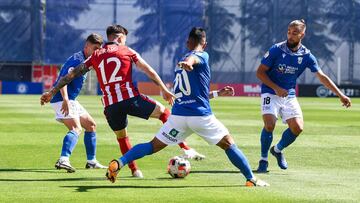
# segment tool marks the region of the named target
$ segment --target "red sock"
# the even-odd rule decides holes
[[[121,152],[123,155],[128,151],[130,150],[132,146],[131,146],[128,136],[127,136],[123,138],[117,138],[117,142],[118,141]],[[129,163],[128,162],[128,167],[131,169],[132,173],[138,169],[138,168],[135,162],[133,161]]]
[[[180,147],[181,148],[187,150],[191,149],[191,147],[190,147],[185,143],[187,142],[183,142],[178,144]]]
[[[160,115],[159,120],[160,120],[164,123],[168,120],[168,116],[169,117],[171,113],[169,109],[166,108],[164,112]]]

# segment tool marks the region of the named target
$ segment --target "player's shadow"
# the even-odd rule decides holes
[[[240,187],[245,187],[245,185],[193,185],[195,186],[190,185],[186,185],[168,186],[148,186],[130,185],[111,185],[107,186],[62,186],[60,187],[69,188],[76,188],[76,191],[79,192],[88,192],[89,190],[100,189],[129,189],[127,188],[136,189],[170,189],[189,188],[221,188]]]
[[[200,174],[204,173],[209,174],[231,174],[240,173],[240,171],[233,171],[217,170],[203,170],[199,171],[192,171],[189,173],[194,174]]]
[[[0,178],[0,182],[54,182],[65,181],[63,182],[72,181],[105,181],[105,178],[95,177],[93,178],[58,178],[40,179],[12,179],[8,178],[4,179]]]
[[[6,169],[0,169],[0,173],[3,172],[23,172],[40,173],[58,173],[58,170],[56,169],[42,169],[26,168],[22,169],[16,168],[17,169],[8,168]]]

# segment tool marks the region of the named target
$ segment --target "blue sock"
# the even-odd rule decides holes
[[[226,153],[231,162],[241,171],[246,178],[248,180],[254,178],[254,176],[251,170],[249,163],[247,159],[240,149],[234,144],[233,144],[226,150],[225,151]]]
[[[277,147],[280,151],[287,147],[288,146],[296,140],[297,136],[295,135],[291,132],[290,128],[288,128],[283,132],[282,137],[277,145]]]
[[[260,143],[261,141],[261,157],[263,158],[267,158],[268,156],[268,152],[270,148],[271,144],[273,140],[273,132],[267,132],[263,127],[261,134]]]
[[[79,135],[74,131],[69,131],[66,135],[63,140],[63,144],[61,154],[61,156],[70,157],[71,154],[77,143]]]
[[[85,132],[84,135],[84,142],[86,150],[87,160],[95,160],[96,158],[96,132]]]
[[[122,162],[123,166],[134,160],[139,159],[147,155],[149,155],[153,153],[153,147],[151,143],[152,142],[150,142],[146,143],[138,144],[133,147],[120,158],[119,160]]]

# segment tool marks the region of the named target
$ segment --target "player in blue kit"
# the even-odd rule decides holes
[[[236,145],[228,130],[213,114],[208,99],[218,95],[233,95],[233,90],[230,86],[220,90],[209,93],[210,83],[210,68],[208,63],[209,57],[208,53],[204,51],[206,44],[206,32],[201,28],[193,28],[189,34],[187,45],[190,51],[182,58],[175,70],[174,91],[176,99],[172,109],[172,113],[167,121],[162,127],[152,141],[136,145],[122,157],[118,160],[111,160],[106,176],[111,182],[115,182],[117,174],[122,167],[132,161],[157,152],[169,145],[177,144],[183,141],[193,133],[197,134],[210,144],[218,146],[223,149],[230,160],[243,174],[246,178],[246,186],[269,186],[266,182],[260,180],[255,177],[245,156],[242,152]]]
[[[296,94],[295,90],[297,78],[301,75],[306,68],[310,69],[318,78],[320,82],[336,94],[345,107],[351,107],[351,100],[341,92],[329,77],[322,72],[314,56],[301,42],[305,35],[306,26],[304,20],[294,20],[288,25],[287,40],[274,45],[270,49],[264,56],[257,71],[257,77],[262,81],[261,96],[261,107],[264,124],[261,134],[261,158],[259,162],[259,166],[256,172],[263,173],[268,172],[268,154],[269,148],[272,155],[274,155],[280,168],[286,170],[288,166],[282,150],[292,144],[303,130],[304,125],[302,112],[299,104],[296,98]],[[282,137],[278,143],[270,149],[273,138],[273,131],[279,113],[283,122],[288,124],[288,128],[283,132]]]
[[[50,102],[56,114],[56,120],[63,123],[69,129],[63,140],[63,144],[60,157],[54,166],[58,169],[64,169],[71,173],[75,172],[75,168],[71,166],[69,158],[78,140],[78,139],[83,127],[85,129],[84,138],[84,142],[86,150],[87,162],[84,168],[107,168],[100,164],[96,159],[96,124],[94,120],[91,116],[76,99],[79,94],[84,82],[86,78],[86,74],[76,78],[70,83],[62,88],[52,99]],[[58,83],[59,79],[65,76],[81,63],[97,49],[99,49],[103,42],[103,40],[101,36],[97,34],[90,34],[86,40],[83,51],[78,52],[69,57],[62,67],[57,80],[54,84],[54,86]]]

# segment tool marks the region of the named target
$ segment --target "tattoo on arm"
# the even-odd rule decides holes
[[[76,67],[69,73],[60,79],[55,87],[51,90],[53,96],[54,95],[63,87],[68,84],[75,78],[79,76],[83,75],[89,71],[90,69],[86,67],[86,66],[83,62]]]

